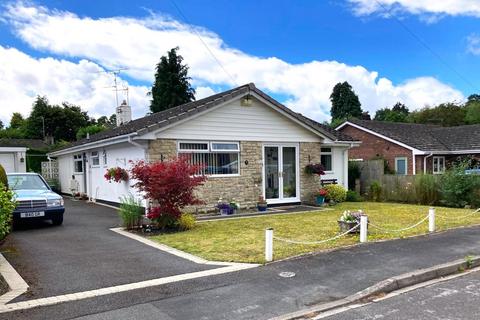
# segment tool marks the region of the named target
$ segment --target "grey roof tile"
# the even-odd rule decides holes
[[[136,133],[141,134],[157,129],[176,122],[176,121],[190,117],[199,112],[207,110],[247,93],[255,93],[273,104],[283,111],[311,128],[335,141],[354,141],[354,139],[344,134],[295,112],[283,105],[260,90],[256,88],[254,84],[252,83],[238,87],[195,101],[180,105],[176,107],[140,118],[118,127],[95,134],[86,139],[79,140],[57,150],[58,151],[85,144],[119,136]]]

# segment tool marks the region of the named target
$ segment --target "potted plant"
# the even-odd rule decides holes
[[[232,209],[229,203],[225,201],[220,198],[218,201],[217,205],[216,207],[218,208],[221,215],[228,215],[232,213]]]
[[[314,163],[310,163],[305,166],[304,171],[306,174],[310,175],[314,174],[319,175],[323,175],[325,174],[325,170],[323,165],[320,163],[312,164]]]
[[[328,194],[328,190],[324,189],[326,188],[321,188],[316,196],[316,203],[318,206],[322,206],[324,204],[325,200],[325,198]]]
[[[236,199],[232,199],[232,201],[228,204],[230,204],[231,212],[231,214],[236,214],[238,211],[240,207],[238,203],[234,200]]]
[[[352,228],[353,228],[360,223],[360,217],[365,213],[361,210],[353,211],[345,210],[342,215],[338,221],[338,224],[341,232],[346,232],[351,229],[349,233],[358,233],[360,229],[359,227],[353,230],[351,230]]]
[[[111,183],[113,181],[118,183],[122,181],[128,181],[129,177],[128,172],[124,169],[120,167],[112,167],[114,168],[109,168],[104,175],[104,178]]]
[[[258,199],[257,205],[258,211],[263,212],[267,211],[268,204],[267,203],[263,196],[259,196],[259,201]]]

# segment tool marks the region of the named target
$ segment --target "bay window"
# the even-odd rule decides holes
[[[212,176],[227,175],[239,175],[239,156],[240,150],[238,142],[178,142],[178,154],[187,156],[191,164],[203,166],[202,168],[198,173]]]

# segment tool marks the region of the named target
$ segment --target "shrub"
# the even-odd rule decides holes
[[[370,199],[373,201],[377,202],[381,201],[382,195],[382,187],[379,181],[374,180],[370,185],[369,190]]]
[[[438,183],[436,177],[432,175],[416,175],[415,178],[415,190],[416,194],[417,202],[424,205],[432,205],[436,204],[439,200],[440,196]]]
[[[342,186],[337,184],[331,184],[323,187],[327,192],[327,197],[326,195],[327,200],[332,200],[336,202],[344,202],[346,199],[347,194],[347,190]]]
[[[141,201],[137,200],[132,194],[128,196],[123,196],[121,199],[121,203],[118,212],[121,219],[124,227],[129,230],[141,224],[143,213],[144,215],[144,209],[141,204]]]
[[[8,188],[8,181],[7,177],[6,172],[3,166],[0,163],[0,183],[6,188]]]
[[[190,213],[182,213],[178,221],[178,228],[183,231],[189,230],[194,228],[196,223],[196,219],[194,215]]]
[[[442,199],[441,201],[444,205],[454,207],[463,207],[469,203],[470,203],[472,196],[476,189],[476,177],[473,175],[469,175],[465,174],[465,170],[467,167],[465,163],[463,163],[454,166],[443,174],[441,178],[441,189]]]
[[[178,220],[181,214],[181,209],[187,206],[201,204],[204,202],[196,197],[194,190],[196,187],[202,185],[207,177],[203,175],[198,175],[202,168],[201,166],[189,164],[188,156],[182,156],[173,160],[160,162],[148,163],[141,161],[136,162],[130,171],[132,178],[138,180],[134,185],[140,192],[144,193],[144,198],[154,200],[155,207],[149,210],[147,217],[157,222],[160,227],[170,227]]]
[[[346,196],[346,201],[349,202],[362,202],[364,199],[358,193],[354,191],[348,190]]]
[[[15,196],[13,191],[9,190],[0,182],[0,240],[3,240],[9,233],[11,229],[12,218],[12,214],[16,206]]]

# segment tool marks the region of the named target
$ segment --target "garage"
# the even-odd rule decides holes
[[[16,171],[15,164],[15,154],[13,153],[0,153],[0,165],[2,165],[6,172],[14,172]]]

